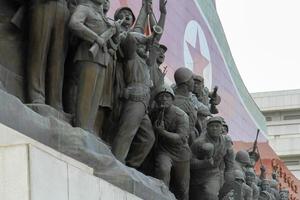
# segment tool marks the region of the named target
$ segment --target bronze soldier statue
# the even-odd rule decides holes
[[[75,35],[82,39],[77,51],[74,60],[78,76],[78,86],[76,107],[74,125],[82,128],[98,135],[98,132],[95,128],[95,123],[97,114],[100,115],[99,119],[103,121],[105,109],[112,107],[112,99],[114,71],[114,66],[113,61],[118,43],[119,25],[120,21],[112,25],[107,19],[106,14],[110,6],[110,0],[92,0],[77,6],[70,20],[69,26]]]
[[[189,145],[191,145],[195,139],[199,136],[199,133],[196,128],[197,118],[197,111],[192,101],[191,100],[190,96],[194,86],[193,76],[193,72],[187,68],[183,67],[182,68],[178,68],[175,72],[174,77],[176,83],[176,87],[174,91],[175,92],[175,96],[174,105],[175,105],[182,109],[189,117]]]
[[[261,181],[260,186],[261,190],[259,199],[265,199],[272,200],[276,200],[275,196],[272,193],[269,181],[270,180],[264,179],[262,180]]]
[[[102,139],[111,144],[113,143],[114,138],[116,134],[122,111],[122,108],[126,100],[124,98],[124,93],[126,86],[124,74],[124,70],[126,63],[126,58],[124,54],[124,50],[126,53],[126,47],[124,48],[118,48],[117,53],[117,57],[115,71],[114,89],[114,93],[113,108],[111,114],[107,120],[108,123],[105,123],[104,129],[108,130],[103,134]],[[147,21],[148,12],[147,9],[153,1],[147,0],[142,0],[142,6],[140,10],[139,14],[136,21],[135,15],[132,10],[128,7],[122,7],[116,10],[114,16],[114,20],[122,20],[121,29],[121,38],[126,38],[127,34],[132,31],[135,32],[144,33],[145,28]]]
[[[150,6],[150,11],[148,11],[149,15],[150,23],[151,30],[155,33],[155,37],[153,39],[152,44],[149,45],[149,57],[147,61],[148,66],[149,64],[150,71],[150,75],[151,79],[153,82],[153,86],[152,91],[154,91],[156,87],[157,87],[161,86],[164,82],[164,78],[165,74],[161,71],[159,67],[164,61],[167,48],[165,45],[159,44],[159,42],[163,33],[167,11],[166,9],[166,5],[167,1],[165,0],[160,0],[160,13],[161,13],[159,21],[157,23],[155,16],[151,7]]]
[[[259,196],[259,188],[256,183],[256,175],[254,169],[252,167],[248,167],[245,172],[245,180],[247,185],[251,187],[253,192],[252,195],[253,200],[258,200]]]
[[[224,199],[224,195],[225,196],[233,190],[234,191],[233,193],[234,199],[241,200],[253,200],[252,193],[253,193],[251,187],[250,187],[245,183],[245,179],[244,174],[242,171],[238,170],[234,170],[233,174],[234,174],[235,179],[231,181],[226,183],[221,189],[219,194],[219,198],[222,199]]]
[[[204,86],[204,79],[202,76],[198,75],[194,75],[194,81],[195,83],[193,93],[197,96],[198,100],[210,108],[210,112],[213,114],[217,114],[218,112],[216,106],[220,104],[221,100],[221,98],[217,93],[218,87],[215,87],[213,91],[211,92],[210,93],[208,88]]]
[[[121,44],[121,48],[127,51],[123,51],[124,55],[124,67],[123,65],[125,83],[126,87],[124,90],[123,95],[125,100],[122,111],[119,123],[119,128],[112,145],[112,151],[118,160],[132,167],[139,167],[142,163],[150,151],[154,143],[155,137],[151,122],[147,113],[150,97],[150,88],[152,84],[150,77],[148,66],[146,63],[147,56],[146,45],[152,38],[152,36],[145,37],[144,35],[136,32],[128,32],[125,40]]]
[[[280,192],[280,200],[288,200],[289,198],[289,190],[287,189],[281,189]]]
[[[162,85],[155,89],[155,99],[157,107],[152,113],[151,118],[154,124],[154,129],[157,136],[157,147],[155,151],[155,171],[154,173],[155,177],[163,181],[168,186],[169,186],[174,193],[177,199],[184,200],[188,200],[190,175],[190,151],[188,143],[188,129],[189,131],[188,116],[181,109],[173,105],[174,95],[173,91],[168,85]]]
[[[27,66],[26,71],[27,91],[29,103],[36,104],[48,104],[59,111],[63,111],[62,100],[62,92],[64,72],[64,66],[67,43],[66,44],[67,32],[67,25],[69,18],[69,13],[66,0],[29,0],[29,24]]]
[[[193,200],[201,199],[212,200],[218,200],[218,193],[221,187],[222,175],[221,170],[225,170],[225,174],[233,170],[234,160],[234,152],[232,146],[231,140],[228,139],[228,137],[222,134],[222,121],[220,117],[211,117],[207,122],[207,133],[200,137],[196,139],[191,148],[193,154],[191,161],[191,169],[190,192],[190,199]],[[205,159],[198,157],[197,153],[206,143],[210,143],[214,145],[213,156]],[[221,168],[223,161],[226,169]]]
[[[244,150],[241,150],[236,153],[234,165],[234,169],[239,170],[245,174],[245,173],[247,169],[247,167],[250,167],[251,165],[250,157],[249,156],[248,152]]]

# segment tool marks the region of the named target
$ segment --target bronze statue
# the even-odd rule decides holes
[[[82,39],[74,59],[75,65],[78,75],[78,86],[76,107],[74,125],[82,128],[98,135],[98,130],[94,128],[97,115],[99,120],[103,121],[105,109],[110,109],[112,106],[112,101],[114,70],[114,66],[113,62],[118,43],[119,28],[121,21],[111,24],[107,19],[106,14],[110,6],[110,0],[104,0],[102,5],[100,0],[94,0],[78,5],[71,18],[69,26],[73,33]],[[99,127],[101,127],[102,122],[97,122]]]
[[[155,132],[157,136],[157,147],[155,150],[155,170],[154,174],[156,178],[161,179],[167,186],[171,186],[171,191],[173,191],[177,199],[188,200],[190,175],[190,151],[188,143],[188,131],[189,127],[188,120],[188,116],[179,108],[173,105],[174,95],[173,91],[168,85],[162,85],[155,89],[155,99],[157,107],[152,113],[151,116]]]
[[[201,137],[197,138],[191,147],[192,153],[193,153],[191,161],[191,169],[190,192],[190,199],[193,200],[199,199],[216,200],[218,199],[218,193],[221,187],[221,172],[221,168],[223,161],[225,164],[225,173],[233,171],[234,159],[234,154],[231,142],[227,136],[222,135],[222,121],[220,117],[211,117],[207,122],[207,133]],[[213,156],[209,158],[198,157],[199,149],[202,149],[204,144],[209,143],[214,145],[213,152]]]
[[[218,110],[216,106],[220,104],[221,100],[221,98],[217,93],[218,89],[217,85],[212,92],[211,91],[210,93],[208,88],[204,86],[204,79],[202,76],[198,75],[194,75],[194,81],[195,83],[193,93],[197,96],[198,100],[204,104],[208,107],[210,107],[210,112],[213,114],[217,114],[218,112]]]
[[[66,49],[67,45],[66,40],[68,31],[67,29],[67,25],[69,18],[69,13],[66,0],[36,0],[34,1],[29,1],[30,12],[29,13],[29,20],[28,49],[26,73],[28,101],[33,104],[48,104],[59,111],[63,111],[62,100],[62,92],[64,73],[64,66]]]
[[[147,61],[148,66],[149,64],[150,71],[150,75],[151,79],[153,82],[153,86],[152,91],[154,91],[156,87],[157,87],[161,86],[164,82],[164,77],[166,72],[162,72],[160,68],[158,67],[164,62],[165,56],[165,52],[167,51],[167,47],[161,44],[159,44],[159,42],[163,33],[165,22],[167,12],[166,7],[167,0],[160,0],[160,13],[161,13],[159,21],[157,22],[154,14],[151,7],[149,8],[150,10],[148,11],[149,15],[150,23],[151,30],[155,33],[153,40],[149,46],[149,57]]]
[[[239,170],[243,172],[244,174],[246,171],[248,169],[246,168],[251,166],[251,162],[250,159],[248,152],[244,150],[241,150],[237,152],[235,158],[234,168],[237,170]]]
[[[280,191],[280,200],[288,200],[289,198],[289,190],[287,189],[283,189],[281,190]]]
[[[243,172],[239,170],[234,170],[233,174],[234,174],[235,179],[231,181],[226,183],[221,189],[219,194],[219,198],[222,199],[228,195],[229,192],[230,194],[232,190],[234,191],[233,194],[233,199],[242,200],[253,200],[252,194],[252,190],[245,182],[245,177]]]
[[[271,189],[269,180],[265,179],[263,179],[262,181],[261,179],[260,188],[261,188],[260,197],[261,195],[264,199],[266,195],[268,197],[265,199],[276,200],[275,196],[274,195],[272,190]]]
[[[119,123],[119,128],[112,145],[112,151],[118,160],[130,166],[135,167],[139,167],[152,148],[155,138],[151,122],[147,113],[150,97],[150,87],[152,86],[152,82],[150,78],[149,70],[145,60],[147,59],[146,44],[152,39],[152,35],[147,37],[142,34],[135,32],[128,32],[125,40],[121,44],[121,48],[126,49],[124,52],[124,76],[126,88],[124,89],[123,96],[125,100],[122,111]]]
[[[175,105],[182,109],[189,117],[189,145],[191,145],[196,138],[199,137],[199,133],[195,126],[196,126],[197,120],[197,111],[192,101],[191,100],[190,96],[194,86],[193,76],[193,72],[187,68],[181,67],[183,68],[180,68],[175,71],[174,78],[176,83],[176,87],[174,91],[175,92],[175,96],[174,105]]]
[[[248,167],[245,172],[245,178],[246,184],[252,188],[252,193],[253,191],[252,196],[253,200],[258,200],[259,196],[259,188],[256,184],[256,175],[254,169],[252,167]]]
[[[117,127],[121,116],[123,106],[126,100],[124,98],[124,92],[126,87],[124,70],[125,66],[126,60],[127,59],[124,54],[124,50],[126,53],[126,47],[124,48],[118,48],[117,53],[117,58],[115,70],[114,93],[113,109],[109,119],[110,124],[105,125],[110,127],[105,127],[108,131],[104,134],[102,138],[109,143],[113,143],[114,138],[117,131]],[[120,35],[122,39],[120,40],[124,40],[129,32],[133,31],[134,32],[144,33],[145,28],[147,21],[148,12],[148,8],[153,1],[147,0],[142,0],[142,6],[140,10],[139,14],[136,21],[135,15],[132,10],[128,7],[122,7],[116,10],[114,16],[114,20],[122,20],[121,29],[122,30]]]

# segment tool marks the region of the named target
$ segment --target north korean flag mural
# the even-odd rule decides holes
[[[230,129],[230,135],[234,141],[253,142],[255,139],[257,129],[261,129],[263,133],[266,129],[262,115],[251,98],[240,77],[234,63],[222,28],[213,1],[189,0],[169,0],[167,3],[167,17],[164,32],[161,43],[168,47],[165,62],[162,67],[167,66],[167,78],[169,82],[174,82],[173,76],[176,69],[183,66],[192,70],[196,73],[204,76],[206,85],[210,90],[215,86],[219,87],[218,94],[222,97],[222,101],[218,108],[221,116],[223,116],[229,125]],[[109,15],[113,16],[114,11],[121,6],[127,6],[131,8],[137,16],[142,4],[142,0],[113,0],[111,3],[111,9]],[[159,18],[159,0],[153,0],[153,7],[156,17]],[[260,134],[259,141],[266,141],[264,134]]]

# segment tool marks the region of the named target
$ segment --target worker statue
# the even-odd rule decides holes
[[[252,188],[252,193],[253,191],[252,196],[253,200],[258,200],[259,196],[259,188],[256,183],[256,175],[254,169],[252,167],[248,167],[245,172],[245,178],[246,184]]]
[[[190,199],[193,200],[199,199],[214,200],[218,200],[218,193],[222,185],[221,186],[222,177],[221,179],[222,174],[221,170],[224,170],[224,174],[229,173],[233,170],[234,164],[234,153],[231,141],[227,137],[222,134],[223,130],[222,125],[222,119],[219,117],[211,117],[207,122],[207,133],[203,135],[195,140],[191,147],[192,152],[191,167],[190,192]],[[209,153],[213,154],[210,156],[203,156]],[[223,161],[225,168],[221,168]],[[203,151],[208,153],[204,154],[198,152],[204,152]],[[207,146],[207,143],[212,144]],[[212,145],[213,147],[207,148]]]
[[[124,17],[125,19],[121,27],[125,34],[124,39],[121,43],[119,52],[122,65],[122,70],[124,82],[124,87],[121,92],[123,103],[120,115],[118,130],[114,138],[112,145],[112,151],[116,158],[129,166],[137,168],[141,165],[153,146],[155,138],[151,122],[147,112],[150,99],[150,89],[153,84],[150,78],[149,66],[145,63],[148,57],[147,45],[153,40],[153,35],[147,36],[144,35],[144,27],[147,17],[147,11],[143,9],[141,11],[136,24],[133,29],[130,28],[130,24],[133,18],[132,12],[129,8],[125,7],[118,10],[115,15],[115,20]],[[145,4],[148,5],[150,1],[143,1],[143,8]]]
[[[77,50],[74,60],[75,66],[75,70],[77,70],[78,82],[78,88],[76,102],[75,116],[74,125],[98,135],[98,131],[95,129],[95,125],[97,114],[102,116],[99,118],[103,121],[105,109],[110,109],[112,106],[112,101],[114,70],[114,60],[119,38],[121,20],[115,23],[111,23],[106,16],[110,6],[110,0],[90,0],[77,6],[70,20],[69,26],[72,32],[82,40]]]
[[[173,90],[167,85],[162,85],[157,87],[154,94],[157,107],[151,114],[151,118],[154,125],[154,129],[157,136],[157,146],[155,150],[155,163],[154,176],[164,182],[174,193],[177,199],[188,200],[190,175],[190,149],[188,143],[188,132],[189,128],[188,117],[186,113],[176,106],[172,105],[175,97]]]
[[[47,104],[59,111],[63,111],[62,98],[62,93],[64,73],[64,66],[67,43],[67,36],[68,30],[67,25],[69,18],[69,12],[66,0],[29,0],[29,6],[28,19],[29,23],[27,64],[26,71],[27,94],[29,104]]]

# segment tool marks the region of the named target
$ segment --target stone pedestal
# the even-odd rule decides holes
[[[100,178],[93,176],[93,169],[79,162],[35,141],[17,134],[1,125],[0,127],[1,136],[0,145],[0,199],[7,200],[94,200],[140,200],[136,196],[118,188]],[[2,140],[3,136],[7,139]]]
[[[44,160],[36,161],[42,165],[27,173],[39,174],[31,176],[45,176],[50,173],[52,175],[46,179],[42,178],[45,183],[38,183],[43,187],[51,187],[56,188],[56,183],[51,186],[51,177],[63,178],[69,180],[70,171],[66,160],[71,160],[72,164],[76,160],[76,164],[75,168],[81,168],[94,179],[97,177],[106,181],[122,190],[135,195],[142,199],[151,200],[175,200],[174,196],[168,189],[163,182],[154,178],[146,176],[132,168],[127,167],[115,159],[108,146],[100,139],[82,129],[73,127],[65,121],[51,115],[47,116],[43,116],[35,112],[30,108],[22,103],[19,99],[11,95],[0,89],[0,146],[5,147],[9,147],[13,145],[25,144],[29,144],[27,157],[29,158],[28,166],[31,166],[31,160],[32,154],[30,145],[38,146],[41,151],[47,149],[47,153],[59,159],[54,159],[53,163],[62,163],[58,160],[63,160],[63,164],[56,164],[66,166],[67,174],[62,176],[60,170],[50,172],[43,168]],[[65,183],[60,182],[60,187],[71,187],[65,185]],[[6,173],[0,172],[0,183],[2,178]],[[36,187],[30,183],[29,185],[22,187]],[[4,191],[2,186],[0,185],[0,192]],[[41,198],[37,200],[48,200],[45,198]],[[75,191],[81,194],[81,190]],[[68,193],[68,199],[72,195]],[[0,159],[0,167],[2,162]],[[84,187],[78,187],[81,189]],[[84,193],[86,189],[82,191]],[[6,200],[10,198],[4,198]],[[57,198],[51,198],[56,200]]]

